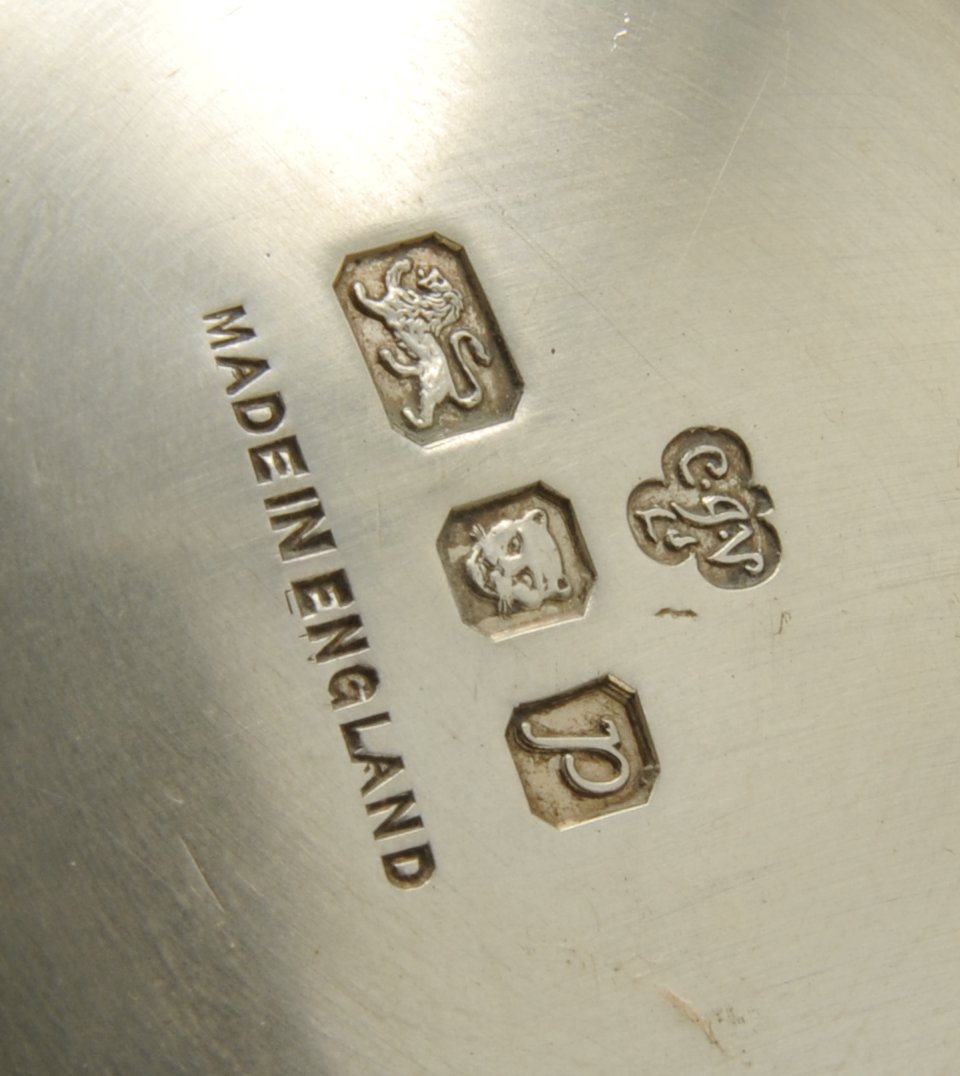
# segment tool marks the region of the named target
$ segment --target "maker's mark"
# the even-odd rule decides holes
[[[662,456],[663,480],[643,480],[630,494],[627,509],[629,526],[638,545],[648,556],[667,564],[678,564],[694,554],[701,575],[720,588],[737,589],[756,585],[771,577],[780,565],[781,549],[778,533],[765,517],[773,510],[773,502],[766,488],[752,483],[752,463],[745,443],[729,430],[705,427],[684,430],[667,445]]]

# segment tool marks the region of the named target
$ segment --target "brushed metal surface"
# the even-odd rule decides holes
[[[11,3],[1,10],[4,235],[0,250],[4,339],[0,847],[0,1071],[19,1074],[722,1073],[955,1073],[960,959],[957,676],[960,435],[960,13],[953,2],[647,0],[641,4],[420,0],[416,3]],[[202,315],[241,303],[325,507],[366,628],[392,726],[437,862],[429,884],[404,892],[388,884],[326,682],[287,594],[293,575],[281,557]],[[514,420],[425,451],[391,429],[330,284],[344,256],[435,230],[464,245],[526,385]],[[541,481],[571,499],[599,577],[585,618],[494,643],[460,621],[434,545],[449,509]],[[771,581],[739,592],[711,587],[691,563],[667,568],[639,551],[624,518],[627,497],[677,432],[716,425],[743,437],[774,500],[784,559]],[[640,809],[560,832],[531,815],[503,734],[514,708],[612,673],[637,688],[663,768],[653,799]]]

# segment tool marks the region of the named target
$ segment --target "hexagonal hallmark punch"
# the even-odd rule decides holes
[[[451,510],[438,537],[437,547],[462,621],[491,638],[499,639],[585,616],[596,573],[570,501],[541,482]]]
[[[346,256],[333,285],[393,429],[423,447],[512,419],[517,408],[524,384],[508,350],[493,313],[463,247],[440,234],[432,234]]]
[[[661,766],[637,692],[620,678],[611,674],[558,695],[517,706],[506,729],[506,739],[532,813],[560,830],[643,805],[649,800]]]

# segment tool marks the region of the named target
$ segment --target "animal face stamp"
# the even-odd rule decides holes
[[[406,437],[424,446],[511,419],[520,400],[523,384],[463,247],[442,236],[434,234],[346,257],[333,285],[392,426]]]
[[[532,813],[560,830],[646,804],[661,768],[636,690],[615,676],[610,675],[552,697],[516,707],[506,730],[507,743]]]
[[[628,524],[637,543],[646,554],[661,563],[676,565],[694,555],[700,573],[713,585],[727,589],[740,589],[760,584],[775,574],[781,559],[781,544],[776,530],[765,518],[773,509],[773,501],[764,486],[752,484],[752,466],[749,452],[743,441],[732,431],[710,427],[688,429],[669,442],[662,455],[663,480],[643,480],[630,494],[627,506]]]
[[[438,539],[438,550],[462,620],[493,639],[497,639],[583,616],[596,575],[570,502],[543,484],[536,484],[481,502],[457,508],[450,512]]]

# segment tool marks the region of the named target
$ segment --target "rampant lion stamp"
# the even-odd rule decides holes
[[[627,507],[628,522],[636,542],[645,553],[659,562],[676,566],[694,554],[700,572],[712,585],[729,589],[740,589],[760,584],[775,574],[781,560],[781,545],[776,529],[764,518],[773,510],[773,502],[766,488],[752,483],[751,457],[745,443],[732,431],[710,427],[688,429],[669,442],[662,455],[663,480],[643,480],[630,494]]]
[[[436,233],[392,245],[346,256],[333,285],[392,426],[422,447],[511,419],[522,395],[523,383],[463,247]]]
[[[645,804],[649,800],[661,767],[636,690],[612,674],[552,697],[516,707],[506,729],[506,740],[532,813],[558,829],[564,829]]]
[[[438,538],[438,549],[462,621],[494,640],[584,616],[596,574],[570,501],[547,486],[539,483],[454,509],[449,514]]]

